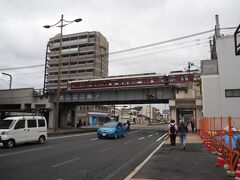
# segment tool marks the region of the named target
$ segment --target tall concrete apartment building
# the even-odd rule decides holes
[[[61,90],[66,90],[68,81],[72,81],[76,80],[87,79],[99,78],[103,77],[108,76],[108,57],[109,45],[107,39],[99,32],[94,31],[90,32],[85,32],[77,33],[73,34],[63,35],[62,40],[62,55],[60,67],[60,86]],[[60,35],[56,35],[56,36],[49,39],[46,58],[45,74],[44,87],[45,91],[50,92],[54,92],[57,88],[58,78],[58,74],[60,51]]]

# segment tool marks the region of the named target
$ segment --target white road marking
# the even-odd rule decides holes
[[[155,141],[159,141],[169,133],[166,133],[158,139]]]
[[[94,139],[89,139],[93,141],[94,141],[98,139],[99,138],[92,138]]]
[[[82,159],[82,157],[80,157],[66,161],[65,162],[54,165],[52,165],[52,168],[56,168],[57,167],[62,166],[69,163]]]
[[[104,150],[99,150],[99,152],[105,152],[114,148],[110,147],[110,148],[102,149]]]
[[[143,137],[139,138],[139,140],[141,140],[145,138],[146,137]]]
[[[156,133],[154,134],[158,134],[160,133]]]
[[[135,132],[130,132],[126,134],[131,134],[139,132],[140,131],[133,131]]]
[[[125,180],[129,180],[143,167],[150,159],[156,152],[157,151],[158,151],[165,142],[164,140],[149,156],[138,166],[125,178],[123,179]],[[166,134],[162,136],[163,138]]]
[[[95,134],[97,133],[95,132],[91,133],[87,133],[81,134],[69,135],[57,137],[52,137],[48,138],[49,140],[54,139],[60,139],[64,138],[73,137],[83,136]]]
[[[129,142],[125,142],[124,145],[126,145],[132,143],[130,140]]]
[[[52,146],[46,146],[48,147],[37,148],[29,150],[25,150],[11,153],[3,154],[0,155],[0,157],[8,156],[18,154],[26,153],[34,151],[36,151],[46,149],[54,147]]]
[[[154,135],[150,135],[147,137],[152,137]]]

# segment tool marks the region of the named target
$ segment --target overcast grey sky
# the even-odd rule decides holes
[[[89,0],[1,0],[0,5],[0,69],[23,66],[44,64],[46,45],[49,38],[60,32],[59,28],[44,29],[43,25],[56,23],[60,18],[63,13],[66,20],[73,20],[81,17],[83,21],[79,23],[74,23],[64,28],[64,34],[86,31],[99,31],[109,40],[110,52],[122,50],[139,46],[163,41],[207,30],[213,29],[215,24],[215,14],[219,14],[221,27],[239,26],[240,20],[240,0],[177,0]],[[130,52],[113,55],[109,56],[109,75],[113,75],[139,73],[153,72],[160,73],[168,73],[173,70],[181,70],[186,67],[188,61],[194,62],[196,65],[200,65],[200,60],[209,58],[209,52],[208,41],[211,33],[200,36],[153,47]],[[27,87],[42,88],[43,84],[43,76],[44,66],[38,68],[14,70],[4,70],[4,72],[12,74],[13,78],[12,88],[22,88]],[[8,89],[9,77],[0,74],[0,89]],[[234,31],[227,31],[225,32],[230,34]]]

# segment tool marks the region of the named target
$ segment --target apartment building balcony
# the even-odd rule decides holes
[[[63,47],[67,46],[80,45],[90,43],[96,43],[95,40],[95,38],[88,38],[90,39],[85,38],[84,39],[80,39],[65,41],[63,41],[62,46]],[[49,49],[52,50],[58,48],[60,48],[60,44],[59,42],[57,43],[50,43],[49,45]]]
[[[66,62],[67,64],[70,60],[72,62],[76,61],[78,62],[80,60],[85,60],[92,59],[94,58],[94,54],[89,54],[87,55],[78,55],[71,57],[62,57],[61,60],[62,63]],[[51,58],[53,59],[48,59],[48,64],[58,64],[59,58]],[[59,55],[58,53],[57,56]]]

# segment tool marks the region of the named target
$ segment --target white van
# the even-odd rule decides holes
[[[15,117],[9,117],[1,121],[0,122],[0,142],[4,144],[2,145],[5,147],[11,148],[15,146],[14,145],[18,143],[33,142],[35,141],[40,143],[41,144],[42,144],[46,141],[47,137],[47,125],[45,117],[41,116],[19,116]]]

